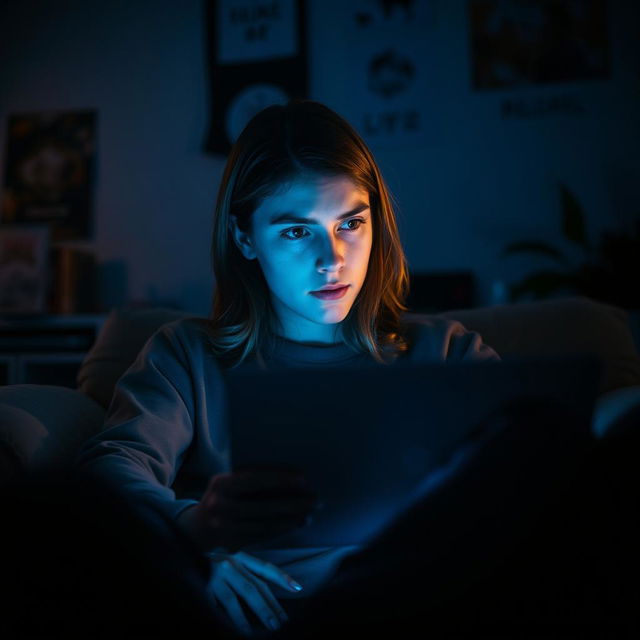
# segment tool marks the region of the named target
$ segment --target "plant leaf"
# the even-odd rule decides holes
[[[547,270],[542,270],[534,273],[524,279],[519,283],[510,286],[510,292],[511,302],[519,298],[528,293],[533,293],[535,298],[543,298],[549,294],[564,288],[574,288],[574,276],[569,273]]]
[[[588,243],[587,239],[583,211],[578,201],[568,188],[560,184],[563,221],[563,233],[566,238],[588,250]]]
[[[530,241],[520,241],[518,242],[510,243],[502,250],[502,257],[504,257],[518,253],[535,253],[544,255],[553,259],[561,264],[566,265],[567,261],[562,252],[551,246],[542,242]]]

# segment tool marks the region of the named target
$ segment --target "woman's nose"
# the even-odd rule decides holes
[[[338,240],[327,239],[323,244],[321,253],[317,261],[317,267],[320,272],[333,271],[341,270],[344,265],[344,259],[342,250],[338,245]]]

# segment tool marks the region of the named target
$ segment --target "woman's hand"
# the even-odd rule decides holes
[[[236,551],[247,545],[280,535],[303,525],[316,505],[316,495],[311,491],[302,475],[297,472],[278,469],[248,469],[231,473],[214,475],[211,479],[199,503],[195,506],[185,510],[179,517],[178,522],[204,551],[222,547],[226,550]]]
[[[254,631],[246,615],[243,605],[251,611],[268,630],[277,630],[288,618],[267,584],[267,580],[291,592],[299,592],[302,588],[297,582],[274,565],[242,552],[232,554],[220,553],[209,554],[212,560],[212,571],[208,586],[208,590],[214,598],[217,605],[223,608],[235,630],[244,635],[249,635]]]

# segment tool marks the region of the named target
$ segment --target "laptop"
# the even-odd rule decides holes
[[[294,467],[302,470],[317,493],[323,508],[315,512],[311,524],[267,542],[266,548],[320,547],[364,544],[410,506],[427,478],[450,458],[492,413],[516,400],[545,398],[572,410],[584,426],[584,433],[568,433],[567,438],[584,438],[588,433],[602,375],[602,362],[594,356],[572,356],[560,358],[533,358],[483,362],[377,365],[341,368],[228,371],[226,377],[232,466],[234,470],[257,465]]]

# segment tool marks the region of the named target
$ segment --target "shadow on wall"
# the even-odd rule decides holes
[[[98,268],[98,284],[100,307],[100,311],[107,311],[115,307],[123,307],[128,301],[128,268],[125,260],[112,260],[99,263]]]
[[[476,306],[476,285],[473,271],[454,271],[450,272],[410,272],[410,289],[406,304],[411,312],[422,313],[435,313],[448,310],[470,308]]]
[[[134,309],[159,307],[189,311],[195,315],[208,316],[210,312],[212,295],[212,282],[205,278],[192,281],[182,282],[176,290],[168,292],[162,290],[155,284],[149,284],[140,296],[134,298],[130,289],[129,267],[125,260],[111,260],[98,263],[97,274],[98,302],[96,311],[100,313],[106,313],[115,308],[121,308]]]

